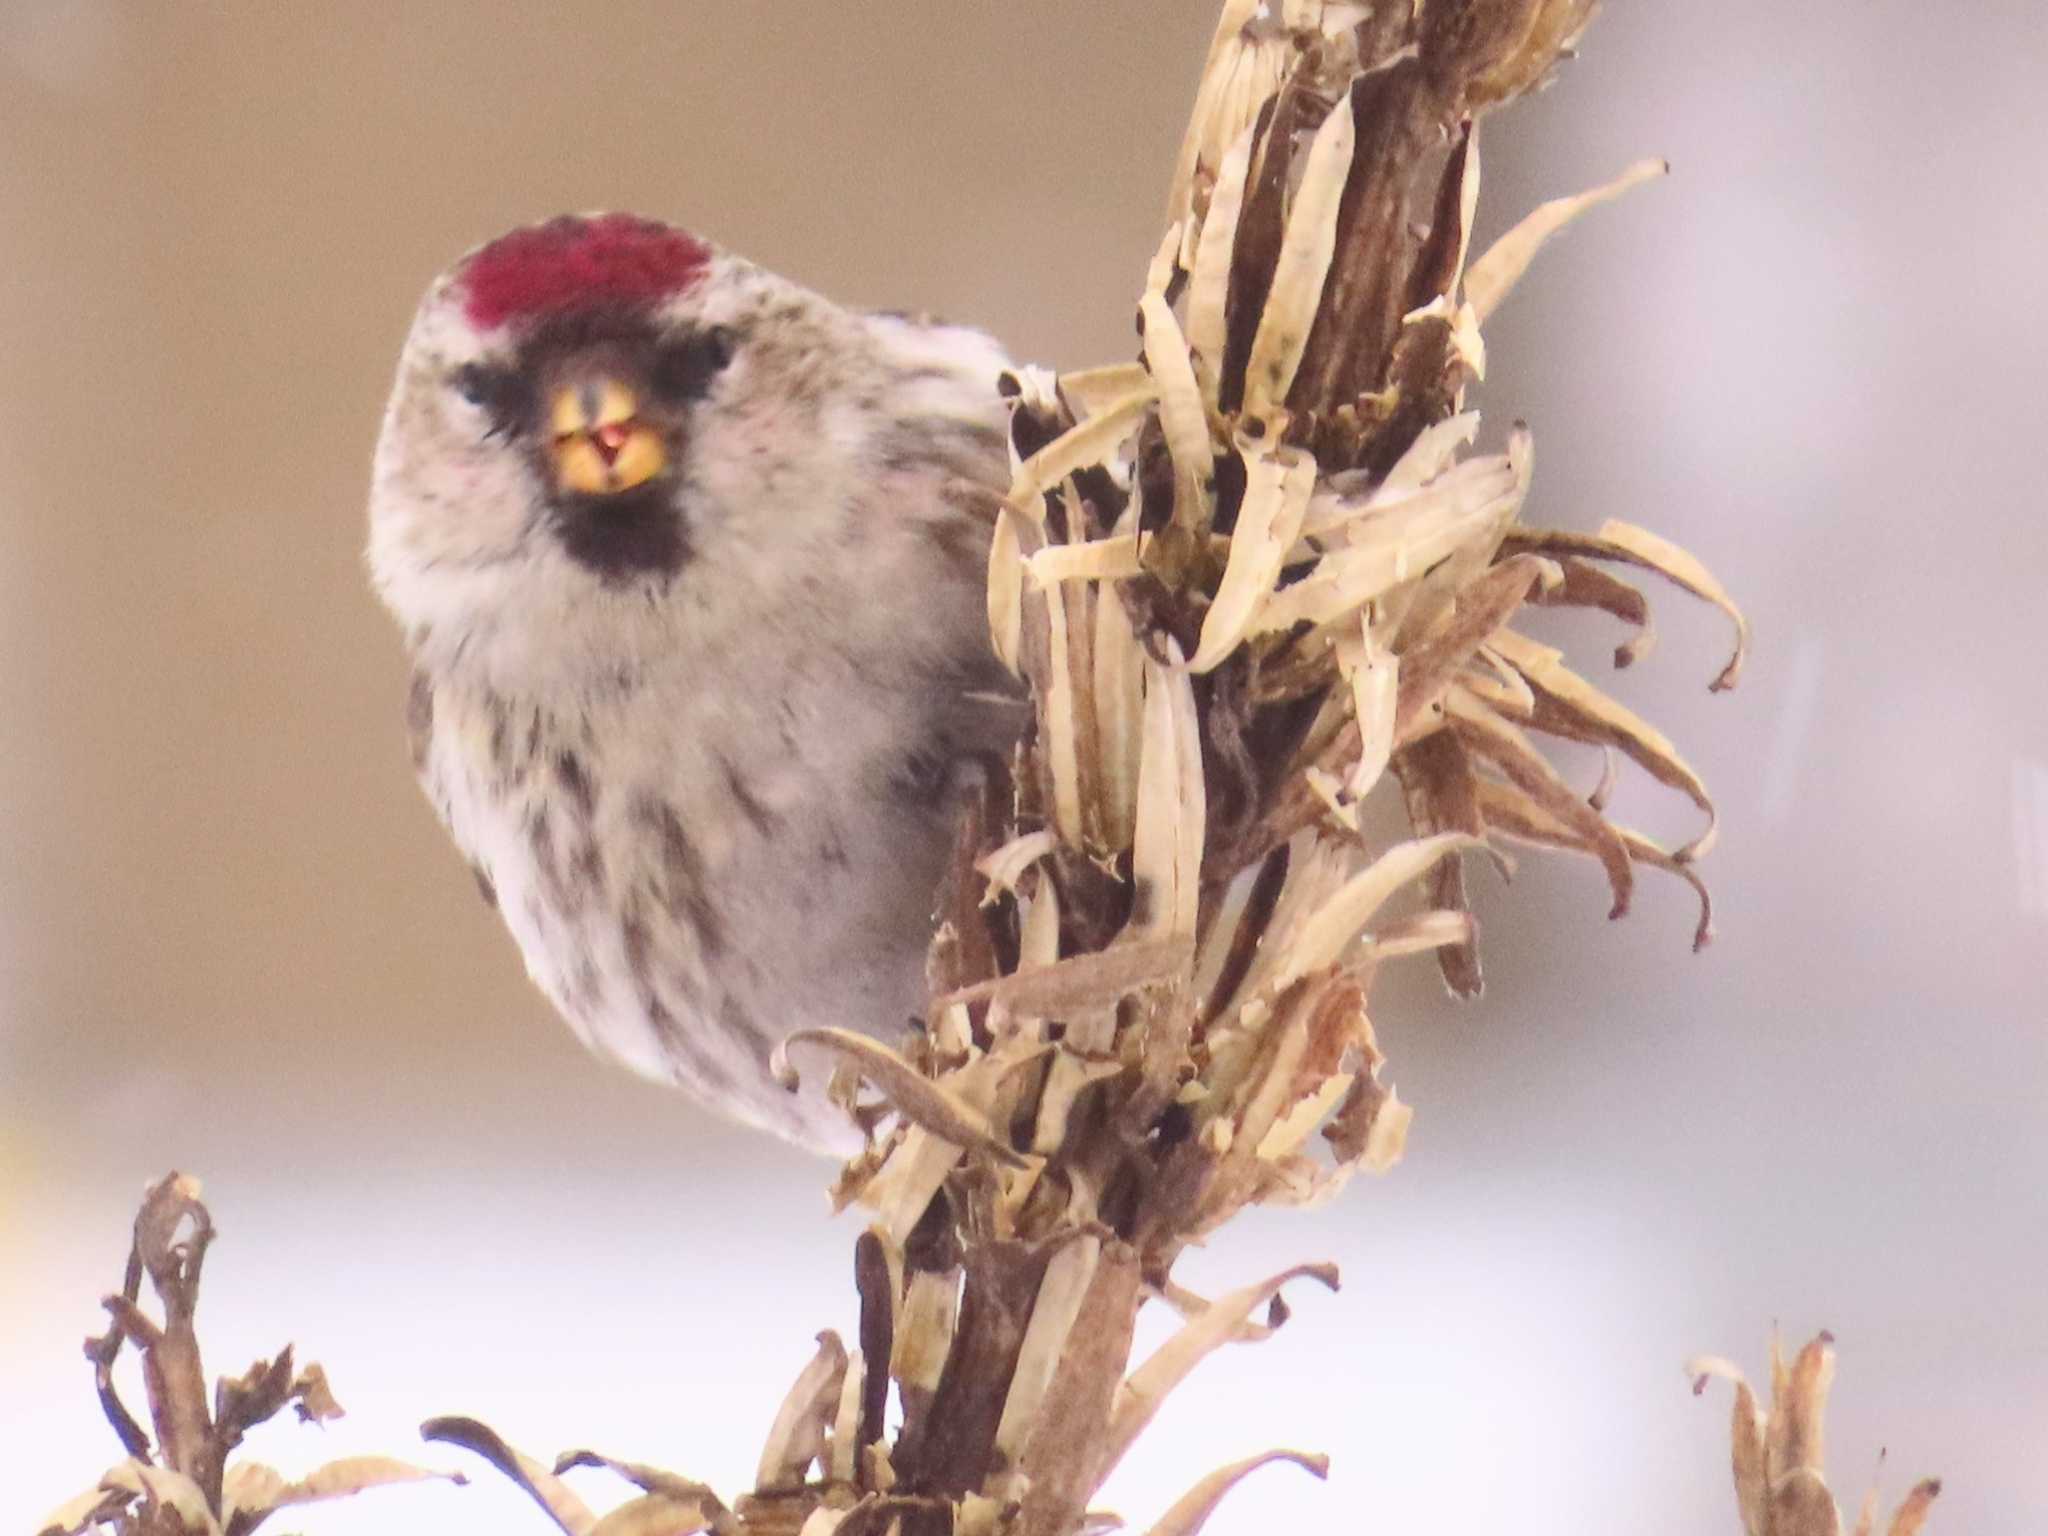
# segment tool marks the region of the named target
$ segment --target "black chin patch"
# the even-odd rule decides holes
[[[674,577],[689,562],[690,552],[682,517],[668,493],[670,488],[659,479],[644,486],[605,496],[563,497],[556,502],[553,519],[554,530],[568,556],[609,583],[624,583],[643,576]]]

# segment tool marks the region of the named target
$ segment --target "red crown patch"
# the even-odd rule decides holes
[[[652,220],[615,212],[592,218],[565,216],[511,232],[479,250],[464,266],[461,277],[467,315],[480,329],[569,309],[616,303],[648,303],[684,292],[700,279],[711,257],[710,248],[686,233]]]

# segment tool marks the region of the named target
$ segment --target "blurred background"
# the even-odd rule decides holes
[[[359,565],[366,462],[397,347],[427,277],[477,240],[556,210],[621,206],[675,219],[842,299],[977,321],[1025,357],[1071,367],[1130,355],[1131,317],[1213,5],[551,5],[0,0],[0,1464],[0,1529],[21,1530],[117,1457],[77,1348],[118,1279],[136,1196],[171,1166],[203,1175],[219,1225],[201,1320],[213,1370],[237,1370],[289,1339],[326,1365],[350,1416],[324,1432],[273,1426],[246,1449],[290,1469],[356,1449],[465,1461],[414,1439],[428,1414],[474,1412],[538,1455],[586,1444],[738,1488],[816,1328],[852,1328],[851,1220],[826,1220],[823,1168],[587,1059],[543,1004],[411,782],[399,718],[406,666]],[[1112,1482],[1106,1502],[1141,1527],[1211,1464],[1284,1443],[1333,1454],[1328,1488],[1281,1468],[1240,1490],[1210,1528],[1734,1532],[1723,1386],[1696,1402],[1680,1362],[1707,1349],[1761,1371],[1770,1324],[1841,1341],[1829,1451],[1840,1496],[1943,1474],[1937,1531],[2015,1531],[2048,1525],[2048,723],[2039,626],[2048,555],[2038,468],[2048,335],[2037,293],[2048,218],[2048,13],[2032,0],[1930,10],[1896,0],[1613,6],[1557,89],[1488,123],[1482,241],[1533,205],[1661,152],[1676,173],[1572,229],[1489,328],[1488,441],[1525,416],[1540,446],[1532,522],[1641,521],[1697,552],[1749,608],[1759,647],[1736,694],[1707,695],[1728,639],[1719,617],[1661,591],[1658,651],[1613,687],[1675,737],[1721,798],[1720,941],[1695,959],[1686,889],[1650,874],[1633,916],[1612,926],[1593,870],[1529,855],[1512,890],[1477,872],[1490,989],[1453,1007],[1424,961],[1377,990],[1379,1038],[1417,1118],[1406,1164],[1318,1216],[1260,1216],[1190,1257],[1182,1277],[1213,1291],[1308,1257],[1342,1262],[1342,1295],[1303,1294],[1288,1331],[1207,1362]],[[309,1533],[543,1528],[542,1517],[489,1474],[468,1490],[402,1490],[304,1514]],[[1622,809],[1654,831],[1690,830],[1682,807],[1634,789]],[[1590,666],[1615,635],[1593,622],[1558,632]]]

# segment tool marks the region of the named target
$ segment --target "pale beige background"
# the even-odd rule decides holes
[[[398,719],[403,663],[358,569],[364,467],[393,354],[423,280],[474,240],[550,211],[621,205],[676,218],[847,300],[931,308],[996,329],[1023,355],[1072,366],[1128,353],[1131,312],[1210,4],[306,4],[0,0],[0,1528],[18,1530],[113,1458],[78,1355],[142,1182],[174,1164],[205,1174],[224,1230],[206,1286],[214,1365],[236,1369],[289,1337],[326,1363],[352,1412],[323,1447],[410,1449],[419,1417],[466,1409],[542,1453],[586,1442],[736,1486],[813,1329],[851,1324],[847,1228],[823,1221],[819,1169],[587,1061],[548,1015],[409,782]],[[1220,1286],[1301,1256],[1344,1261],[1342,1296],[1307,1295],[1279,1341],[1211,1362],[1113,1484],[1111,1503],[1142,1522],[1209,1463],[1283,1442],[1332,1451],[1332,1485],[1269,1471],[1211,1529],[1732,1532],[1722,1397],[1690,1399],[1678,1363],[1700,1348],[1758,1363],[1770,1320],[1842,1339],[1832,1453],[1852,1500],[1888,1444],[1890,1484],[1946,1473],[1941,1531],[2020,1531],[2048,1523],[2048,1130],[2048,713],[2041,673],[2044,172],[2048,14],[2033,0],[1937,8],[1886,0],[1614,6],[1562,87],[1488,130],[1486,226],[1656,151],[1678,172],[1561,241],[1491,332],[1490,424],[1530,417],[1541,449],[1533,516],[1580,527],[1626,515],[1689,543],[1751,607],[1760,651],[1739,693],[1709,700],[1723,629],[1669,595],[1659,653],[1616,686],[1670,727],[1723,796],[1722,942],[1692,959],[1689,896],[1653,879],[1633,920],[1609,927],[1590,872],[1530,860],[1512,892],[1482,881],[1492,988],[1480,1006],[1451,1008],[1422,971],[1382,990],[1380,1033],[1418,1117],[1408,1165],[1320,1218],[1263,1217],[1193,1257],[1190,1279]],[[304,1517],[309,1532],[542,1528],[489,1481]],[[322,1448],[281,1427],[252,1448],[291,1466]],[[1651,796],[1632,815],[1684,825]]]

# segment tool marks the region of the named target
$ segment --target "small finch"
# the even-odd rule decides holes
[[[846,309],[672,227],[622,214],[564,218],[513,232],[467,255],[431,285],[406,341],[375,456],[368,557],[376,589],[401,624],[415,667],[407,711],[415,764],[429,798],[522,950],[529,973],[588,1046],[732,1115],[820,1149],[844,1146],[847,1126],[814,1089],[792,1096],[770,1078],[769,1051],[791,1029],[831,1023],[889,1035],[921,1012],[932,903],[951,835],[951,786],[967,764],[1009,751],[1022,718],[988,638],[983,582],[988,534],[1008,473],[998,345],[971,329]]]

